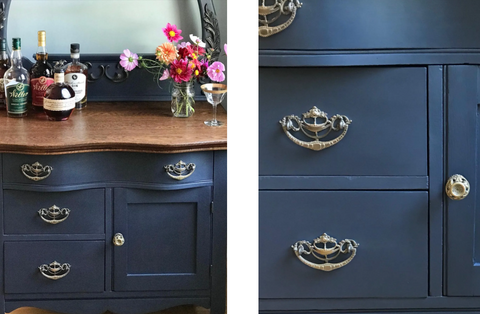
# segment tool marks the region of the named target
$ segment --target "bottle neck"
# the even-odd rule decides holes
[[[42,45],[41,45],[39,46],[38,46],[36,54],[36,60],[38,61],[42,61],[46,62],[46,61],[48,58],[48,54],[46,50],[46,47]]]
[[[80,58],[80,54],[78,53],[71,53],[72,64],[73,63],[79,63]]]
[[[22,67],[22,57],[21,50],[19,49],[17,50],[13,50],[12,53],[11,58],[12,66],[17,67]]]
[[[54,73],[54,83],[59,84],[65,83],[64,82],[64,74],[63,72],[61,73]]]

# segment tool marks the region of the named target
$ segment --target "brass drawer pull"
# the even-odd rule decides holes
[[[51,173],[53,169],[51,166],[44,166],[38,162],[35,162],[35,163],[31,165],[27,164],[22,165],[21,168],[23,174],[29,179],[35,181],[39,181],[44,179],[48,177]]]
[[[57,224],[64,221],[68,218],[70,213],[70,209],[66,208],[61,209],[55,205],[52,206],[47,209],[45,208],[38,210],[38,212],[42,220],[50,224]]]
[[[350,263],[356,255],[357,248],[360,244],[355,241],[350,239],[341,240],[338,244],[336,239],[325,233],[318,238],[313,240],[313,245],[307,241],[299,241],[292,245],[292,249],[294,250],[295,254],[301,262],[312,268],[324,271],[331,271],[342,267]],[[350,256],[346,259],[337,263],[331,263],[329,262],[335,259],[341,254],[346,254],[350,252]],[[302,254],[311,255],[324,263],[320,264],[314,263],[309,261],[302,256]],[[319,248],[318,244],[322,245]]]
[[[447,182],[445,188],[446,193],[449,198],[453,200],[461,200],[465,198],[469,193],[470,189],[470,185],[467,179],[461,175],[457,174],[456,174],[452,176],[451,176]]]
[[[303,118],[301,119],[297,116],[293,115],[287,116],[279,121],[287,137],[299,146],[313,150],[318,151],[328,148],[336,144],[344,138],[352,121],[347,117],[343,115],[335,115],[329,119],[327,113],[320,110],[315,106],[311,110],[303,114]],[[296,132],[301,131],[308,137],[313,139],[313,141],[307,142],[297,139],[288,131],[292,130]],[[319,141],[328,135],[332,131],[338,131],[343,130],[343,132],[335,139],[328,141]],[[326,121],[317,125],[317,119],[323,119]],[[308,123],[305,119],[313,119],[313,123]],[[296,127],[294,124],[295,121]]]
[[[71,265],[67,263],[61,264],[56,261],[54,261],[48,265],[44,264],[38,267],[42,275],[49,279],[53,280],[57,280],[62,278],[66,276],[69,272],[71,268]]]
[[[116,233],[113,238],[113,241],[112,241],[115,246],[123,246],[125,242],[125,240],[123,234],[119,233]]]
[[[262,4],[259,8],[259,17],[260,15],[259,23],[263,25],[259,27],[258,34],[262,37],[268,37],[278,33],[284,30],[291,25],[296,16],[297,9],[302,7],[303,4],[298,1],[300,0],[275,0],[275,4],[267,6],[265,4],[265,0],[262,0]],[[281,14],[286,15],[292,14],[287,21],[282,24],[275,26],[271,26],[269,25],[277,20],[281,15]],[[268,16],[273,15],[269,20]]]
[[[164,168],[168,175],[172,178],[178,180],[183,180],[187,178],[195,171],[196,165],[192,163],[187,164],[183,161],[179,161],[178,163],[174,165],[170,164],[171,165],[165,165]]]

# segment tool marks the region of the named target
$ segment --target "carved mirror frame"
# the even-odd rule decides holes
[[[89,95],[89,101],[166,101],[170,99],[168,84],[162,83],[159,88],[151,84],[151,76],[141,73],[147,71],[141,71],[127,72],[119,64],[121,51],[117,54],[81,54],[81,62],[89,67],[88,83]],[[197,0],[201,18],[202,34],[202,38],[207,45],[207,49],[213,48],[211,61],[217,61],[221,52],[221,45],[219,25],[217,18],[213,0]],[[12,0],[0,0],[0,38],[6,38],[8,25],[8,17],[10,6]],[[50,63],[62,59],[69,60],[70,54],[49,54]],[[32,61],[28,58],[24,58],[24,67],[28,69],[33,65]],[[197,95],[202,98],[199,86],[196,86]],[[153,52],[150,57],[148,54],[144,56],[154,58]]]

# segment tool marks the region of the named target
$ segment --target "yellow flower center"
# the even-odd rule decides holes
[[[218,69],[214,70],[217,72],[215,73],[219,73],[222,72]]]
[[[173,30],[169,32],[169,34],[171,37],[175,37],[176,34]]]
[[[197,70],[195,70],[195,75],[198,76],[199,75],[199,71]]]
[[[177,74],[181,74],[182,72],[182,70],[178,68],[176,70]]]
[[[192,53],[192,58],[196,60],[197,59],[197,55],[194,53]]]

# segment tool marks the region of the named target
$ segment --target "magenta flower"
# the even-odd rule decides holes
[[[191,78],[193,73],[193,69],[189,67],[189,64],[188,59],[179,59],[181,60],[176,60],[171,64],[170,73],[170,77],[177,83],[181,83],[182,81],[186,82],[190,81]]]
[[[207,73],[209,77],[212,81],[221,82],[225,80],[225,76],[223,72],[224,70],[225,72],[225,67],[222,62],[217,61],[208,67],[207,72]]]
[[[138,55],[134,53],[131,53],[129,49],[127,49],[123,51],[123,52],[120,56],[121,62],[120,60],[120,64],[126,71],[130,71],[132,70],[138,66]]]
[[[176,25],[172,25],[169,23],[168,22],[166,28],[164,28],[162,29],[167,38],[170,42],[182,40],[183,38],[183,37],[179,35],[183,32],[179,29],[178,30]]]

